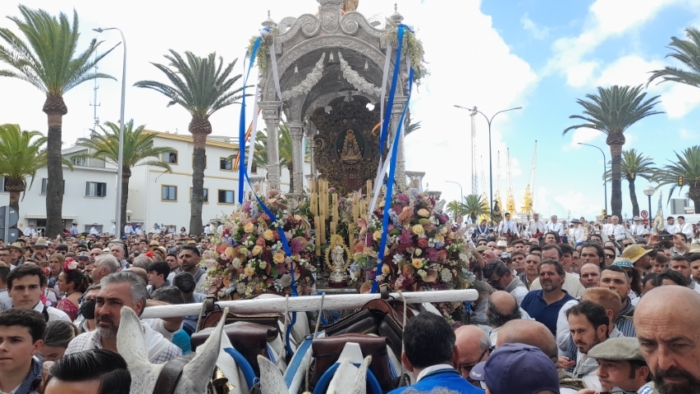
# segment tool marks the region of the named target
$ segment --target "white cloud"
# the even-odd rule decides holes
[[[628,55],[617,59],[603,70],[595,83],[596,86],[629,85],[634,86],[647,83],[649,77],[649,73],[653,70],[659,69],[665,67],[661,61],[654,60],[648,61],[637,55]]]
[[[577,37],[565,37],[557,40],[553,45],[554,55],[548,62],[546,73],[558,73],[566,76],[567,84],[573,87],[582,87],[592,81],[590,77],[595,68],[595,62],[587,58],[596,48],[608,39],[622,34],[639,27],[656,16],[661,9],[684,1],[682,0],[665,0],[649,1],[627,0],[596,0],[590,7],[582,32]]]
[[[538,26],[535,22],[530,19],[528,13],[525,13],[520,20],[524,30],[528,31],[534,38],[539,40],[543,39],[547,37],[549,33],[549,29],[545,27]]]
[[[564,146],[563,151],[568,151],[574,149],[578,149],[582,146],[578,143],[590,143],[604,134],[599,131],[594,129],[585,128],[581,128],[570,132],[571,138],[569,145]],[[573,120],[575,121],[584,122],[581,120]]]
[[[679,131],[679,137],[683,140],[697,140],[698,136],[696,132],[692,131],[689,130],[685,128],[681,128]]]
[[[694,109],[700,106],[700,89],[688,85],[677,83],[665,83],[659,86],[665,85],[668,90],[666,90],[661,98],[661,107],[667,114],[669,118],[674,119],[682,118]]]

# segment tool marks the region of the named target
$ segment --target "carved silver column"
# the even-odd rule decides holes
[[[401,127],[401,135],[398,142],[398,152],[397,156],[395,180],[398,191],[402,191],[406,190],[405,160],[404,145],[405,127]],[[391,113],[391,124],[392,136],[394,136],[401,118],[402,113],[407,100],[407,97],[396,97],[394,103]]]
[[[287,123],[289,128],[292,141],[293,167],[293,182],[294,184],[293,193],[297,194],[301,194],[303,189],[303,169],[304,153],[302,149],[303,131],[303,123],[296,121]]]
[[[281,102],[271,101],[273,102],[261,102],[260,106],[267,129],[267,154],[268,158],[267,169],[268,184],[271,189],[280,191],[280,177],[279,154],[279,132],[280,114]]]
[[[311,180],[316,180],[316,171],[314,157],[314,137],[317,133],[317,129],[315,124],[310,120],[307,123],[306,132],[307,144],[309,145],[310,159],[310,172]]]

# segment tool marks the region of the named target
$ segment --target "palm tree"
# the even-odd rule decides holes
[[[463,207],[462,203],[456,200],[449,202],[446,206],[447,211],[451,214],[453,218],[464,215]]]
[[[410,123],[406,128],[404,134],[404,136],[407,136],[418,130],[422,128],[421,121],[419,121],[415,123]]]
[[[20,126],[15,124],[0,125],[0,174],[6,178],[5,189],[10,192],[10,206],[19,212],[20,195],[26,191],[27,186],[26,177],[32,178],[29,184],[30,189],[37,171],[47,164],[47,153],[43,146],[47,143],[47,138],[37,131],[21,131]],[[72,163],[64,158],[62,161],[72,169]]]
[[[7,28],[0,28],[0,37],[8,46],[0,46],[0,61],[9,65],[12,70],[0,70],[0,76],[17,78],[28,82],[47,95],[42,110],[48,116],[47,164],[48,180],[46,198],[47,226],[46,235],[51,238],[62,232],[63,173],[61,149],[62,145],[62,117],[67,114],[68,110],[63,98],[65,93],[86,81],[101,78],[114,78],[106,74],[94,72],[94,66],[115,48],[113,47],[101,54],[97,54],[97,49],[102,42],[92,41],[84,51],[76,56],[79,36],[78,29],[78,14],[74,11],[72,25],[66,15],[62,13],[56,18],[41,10],[33,10],[20,4],[19,8],[24,20],[10,17],[25,37],[26,41],[20,38]]]
[[[569,119],[582,119],[585,123],[568,127],[563,131],[565,135],[568,131],[584,128],[597,130],[607,135],[606,142],[610,147],[612,159],[612,170],[611,175],[612,183],[611,206],[613,214],[621,217],[622,204],[621,185],[621,154],[625,139],[624,132],[632,125],[641,119],[663,112],[654,110],[659,95],[646,99],[646,93],[642,93],[642,86],[631,87],[614,85],[608,88],[598,87],[598,95],[586,94],[586,100],[577,98],[577,103],[584,108],[583,115],[571,115]]]
[[[122,174],[122,190],[128,191],[131,174],[131,168],[143,165],[153,166],[162,168],[170,172],[171,168],[168,163],[159,159],[163,153],[172,153],[176,151],[169,147],[153,147],[155,134],[145,131],[145,125],[141,125],[134,129],[134,123],[133,119],[124,125],[123,161]],[[100,133],[93,129],[90,138],[79,138],[76,144],[87,148],[92,152],[88,154],[74,156],[75,158],[88,157],[105,161],[118,166],[119,143],[120,129],[119,125],[111,122],[105,122],[106,127],[99,126]],[[123,192],[121,200],[121,223],[117,224],[122,229],[126,224],[126,215],[128,196],[128,192]]]
[[[290,184],[290,192],[292,191],[294,186],[293,171],[293,152],[291,135],[288,126],[283,121],[279,127],[279,140],[278,144],[279,154],[279,163],[280,167],[285,167],[289,170]],[[263,131],[259,131],[256,133],[255,148],[253,159],[254,164],[259,168],[264,168],[268,165],[267,146],[267,130]]]
[[[482,196],[474,194],[471,194],[464,197],[463,202],[460,204],[462,209],[461,214],[464,215],[468,215],[471,219],[472,223],[477,223],[477,218],[484,216],[488,217],[490,213],[487,201]]]
[[[671,57],[681,62],[688,70],[668,66],[661,70],[653,70],[648,83],[660,78],[663,80],[658,83],[670,81],[685,84],[696,87],[700,87],[700,31],[696,28],[688,28],[686,31],[687,40],[682,39],[675,37],[671,37],[671,43],[669,47],[672,52],[666,56]]]
[[[622,152],[621,159],[621,172],[625,177],[628,182],[629,186],[630,199],[633,207],[633,216],[639,216],[639,207],[638,200],[636,195],[635,182],[638,177],[651,181],[656,170],[654,160],[637,152],[635,149],[630,149]],[[605,174],[605,179],[608,183],[612,176],[611,172],[609,169]]]
[[[237,102],[241,97],[242,88],[233,89],[234,84],[240,79],[241,75],[231,75],[236,63],[236,59],[223,68],[223,57],[216,63],[216,54],[212,53],[204,58],[199,57],[188,51],[185,54],[186,60],[174,50],[170,50],[170,55],[163,56],[170,62],[169,67],[161,64],[151,63],[166,75],[171,85],[155,81],[139,81],[134,86],[152,89],[168,97],[169,101],[168,106],[178,104],[187,110],[192,117],[187,130],[193,135],[194,151],[192,165],[192,183],[191,214],[189,227],[192,234],[200,234],[203,230],[202,213],[204,172],[206,164],[205,152],[207,135],[211,134],[212,128],[209,117],[219,110]]]
[[[681,154],[674,152],[677,159],[664,166],[663,168],[657,170],[655,174],[654,179],[660,186],[669,184],[673,185],[670,190],[669,199],[674,190],[678,187],[680,192],[683,186],[688,185],[689,189],[688,197],[694,202],[695,209],[695,213],[700,213],[700,146],[696,145],[682,151]],[[683,177],[683,185],[679,187],[678,185],[679,177]]]

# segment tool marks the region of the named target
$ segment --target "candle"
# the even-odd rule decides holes
[[[320,225],[321,221],[319,216],[315,216],[314,220],[315,234],[315,248],[316,256],[321,256],[321,236]]]
[[[355,227],[351,222],[348,226],[348,240],[349,240],[348,244],[351,250],[352,249],[354,248],[354,240],[355,236],[354,235]]]
[[[367,180],[366,183],[366,195],[370,196],[372,193],[372,180]]]
[[[320,217],[320,225],[321,243],[325,245],[326,243],[326,238],[325,229],[326,231],[325,222],[326,218],[322,215]]]
[[[338,198],[338,194],[333,192],[332,196],[333,214],[333,219],[336,224],[339,220],[339,215]]]
[[[331,235],[335,235],[336,233],[336,223],[334,222],[330,222],[330,231]]]

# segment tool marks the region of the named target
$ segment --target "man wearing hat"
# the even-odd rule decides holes
[[[487,360],[476,365],[470,373],[470,378],[476,381],[480,381],[488,394],[508,394],[521,393],[556,394],[560,393],[559,376],[554,364],[539,348],[519,343],[506,343],[495,350]]]
[[[647,230],[646,226],[642,223],[642,219],[638,216],[634,216],[633,218],[634,224],[630,226],[630,232],[634,237],[642,236],[644,235],[644,231]]]
[[[625,259],[631,261],[635,268],[639,269],[643,273],[645,274],[651,271],[652,265],[651,259],[648,254],[653,251],[650,249],[646,249],[642,246],[637,244],[633,244],[626,247],[623,251],[620,257]]]
[[[24,249],[19,242],[15,242],[8,246],[7,247],[10,253],[9,264],[10,262],[10,268],[13,269],[22,264],[23,260]]]
[[[70,235],[73,237],[77,237],[79,234],[80,233],[77,227],[77,224],[79,224],[75,221],[72,222],[72,226],[69,230]]]
[[[574,243],[575,247],[587,241],[586,240],[585,228],[580,227],[581,223],[580,219],[573,218],[575,219],[570,220],[574,227],[569,230],[569,241]]]
[[[23,232],[24,236],[31,237],[35,236],[36,235],[36,231],[34,225],[34,223],[29,223],[27,227],[28,228],[25,228]]]
[[[95,222],[91,227],[89,231],[89,233],[90,235],[99,236],[100,234],[99,230],[97,230],[97,225]]]
[[[651,381],[650,371],[641,352],[637,338],[620,337],[622,338],[611,338],[595,346],[589,351],[588,356],[595,359],[599,365],[597,373],[603,392],[618,393],[652,393],[651,388],[647,383]],[[587,389],[579,392],[579,394],[594,394],[595,390]]]
[[[43,238],[39,238],[34,245],[34,249],[35,253],[32,257],[38,264],[41,262],[48,262],[48,258],[47,253],[49,245],[50,246],[48,241]]]
[[[556,215],[552,215],[549,222],[546,227],[546,231],[548,232],[552,232],[556,233],[560,237],[564,235],[563,229],[563,225],[562,224],[557,222],[558,218]]]

